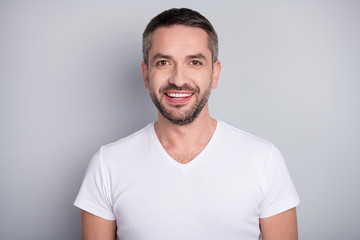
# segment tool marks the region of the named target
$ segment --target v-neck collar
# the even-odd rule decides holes
[[[155,123],[151,123],[149,127],[150,127],[152,137],[154,141],[154,143],[156,147],[164,158],[164,160],[168,162],[177,168],[183,170],[181,171],[186,171],[188,170],[203,160],[207,154],[207,153],[212,147],[217,137],[220,127],[221,129],[222,122],[216,119],[217,123],[216,128],[210,140],[204,148],[194,159],[189,162],[185,164],[183,164],[179,162],[174,159],[169,155],[161,144],[161,143],[155,131],[154,124]]]

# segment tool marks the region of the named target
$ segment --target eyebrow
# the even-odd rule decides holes
[[[185,58],[189,59],[193,59],[197,58],[198,59],[202,59],[207,61],[206,57],[202,54],[200,53],[197,54],[193,55],[186,56],[188,57]]]
[[[173,58],[169,55],[161,54],[162,53],[158,53],[153,56],[152,61],[155,61],[157,59],[171,59]],[[207,58],[201,53],[196,54],[187,56],[186,55],[186,59],[202,59],[206,61],[207,61]]]
[[[155,61],[157,59],[161,59],[159,58],[166,59],[172,59],[172,57],[171,56],[159,53],[158,53],[154,55],[152,59],[152,61]]]

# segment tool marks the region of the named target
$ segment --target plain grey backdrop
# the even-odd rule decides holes
[[[160,1],[156,0],[118,1],[113,0],[93,1],[1,1],[0,3],[0,216],[0,239],[56,240],[80,239],[80,211],[72,205],[80,186],[88,161],[100,146],[124,137],[156,119],[156,112],[143,85],[140,66],[142,60],[141,47],[141,36],[147,22],[161,11],[173,7],[188,7],[199,11],[212,22],[219,35],[222,70],[218,88],[211,93],[210,109],[213,116],[246,131],[274,142],[285,156],[289,170],[302,200],[298,210],[299,239],[316,240],[360,239],[360,176],[360,126],[360,65],[360,1],[337,0],[287,1]]]

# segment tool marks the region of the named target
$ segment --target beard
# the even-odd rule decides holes
[[[162,115],[164,117],[172,123],[176,125],[186,125],[192,123],[199,115],[205,106],[208,101],[211,91],[211,81],[208,87],[201,96],[196,96],[196,101],[190,109],[181,113],[180,112],[183,105],[179,105],[173,106],[179,110],[177,111],[168,109],[161,100],[163,98],[163,92],[171,90],[175,90],[179,91],[184,90],[188,90],[197,93],[201,92],[199,88],[192,88],[186,84],[180,87],[177,86],[171,83],[164,87],[159,90],[159,93],[162,94],[162,97],[159,99],[151,88],[149,88],[150,96],[154,104],[158,110]],[[192,96],[195,97],[195,94]]]

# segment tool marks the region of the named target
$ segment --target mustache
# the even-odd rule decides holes
[[[161,87],[160,92],[164,92],[173,90],[176,91],[187,91],[196,92],[200,92],[200,89],[197,87],[192,87],[187,84],[185,84],[181,86],[180,87],[172,83],[170,83],[168,84],[162,88]]]

